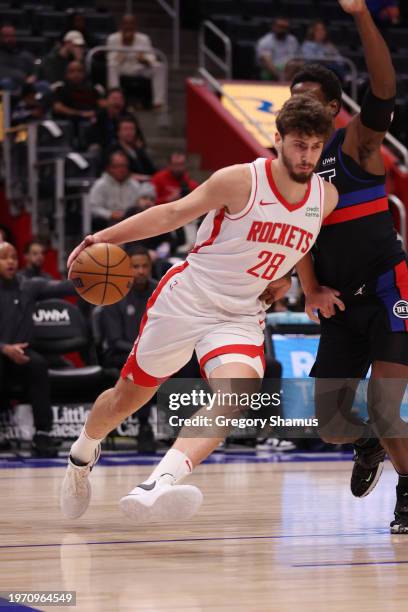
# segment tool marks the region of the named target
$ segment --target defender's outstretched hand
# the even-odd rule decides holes
[[[81,251],[92,244],[94,244],[96,241],[93,235],[89,235],[84,238],[84,239],[70,254],[67,261],[67,268],[69,269],[74,261],[77,257]]]
[[[366,0],[338,0],[340,4],[344,11],[348,13],[353,15],[361,13],[367,10]]]
[[[316,312],[318,309],[324,318],[329,318],[336,313],[335,306],[337,306],[340,311],[345,311],[345,304],[339,299],[340,292],[329,287],[320,286],[305,296],[305,311],[309,318],[316,323],[320,322]]]

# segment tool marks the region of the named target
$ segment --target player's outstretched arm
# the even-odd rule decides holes
[[[383,174],[384,168],[380,148],[386,132],[391,124],[396,92],[396,76],[389,50],[381,34],[375,24],[364,0],[339,0],[340,6],[354,17],[361,39],[370,80],[370,87],[363,102],[360,114],[354,117],[347,127],[346,136],[343,146],[343,150],[354,159],[367,171],[376,174]]]
[[[93,235],[88,236],[73,250],[68,259],[67,266],[69,267],[81,251],[91,244],[98,242],[106,242],[116,244],[121,244],[143,239],[173,231],[201,217],[210,211],[225,208],[232,214],[238,213],[246,206],[251,190],[251,174],[247,165],[237,165],[222,169],[214,173],[208,180],[182,199],[166,204],[159,205],[137,214]]]

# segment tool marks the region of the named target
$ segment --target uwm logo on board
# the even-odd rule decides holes
[[[51,309],[39,308],[33,315],[33,320],[36,325],[68,325],[72,322],[67,308],[60,309],[55,308]]]

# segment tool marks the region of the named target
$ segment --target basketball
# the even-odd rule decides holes
[[[120,301],[129,291],[133,282],[133,277],[130,259],[123,249],[116,245],[105,243],[95,243],[84,249],[73,262],[70,268],[68,277],[73,281],[76,290],[83,299],[95,305],[109,305]]]

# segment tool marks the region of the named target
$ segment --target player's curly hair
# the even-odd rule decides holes
[[[277,115],[276,120],[276,127],[282,137],[290,133],[297,133],[309,136],[320,136],[326,139],[330,133],[332,126],[332,118],[328,110],[318,101],[307,95],[296,95],[287,100]]]
[[[322,92],[327,102],[328,103],[335,99],[341,107],[342,95],[342,87],[341,82],[335,72],[320,64],[314,64],[312,63],[307,65],[295,74],[290,86],[292,92],[293,87],[299,83],[310,82],[320,84]]]

